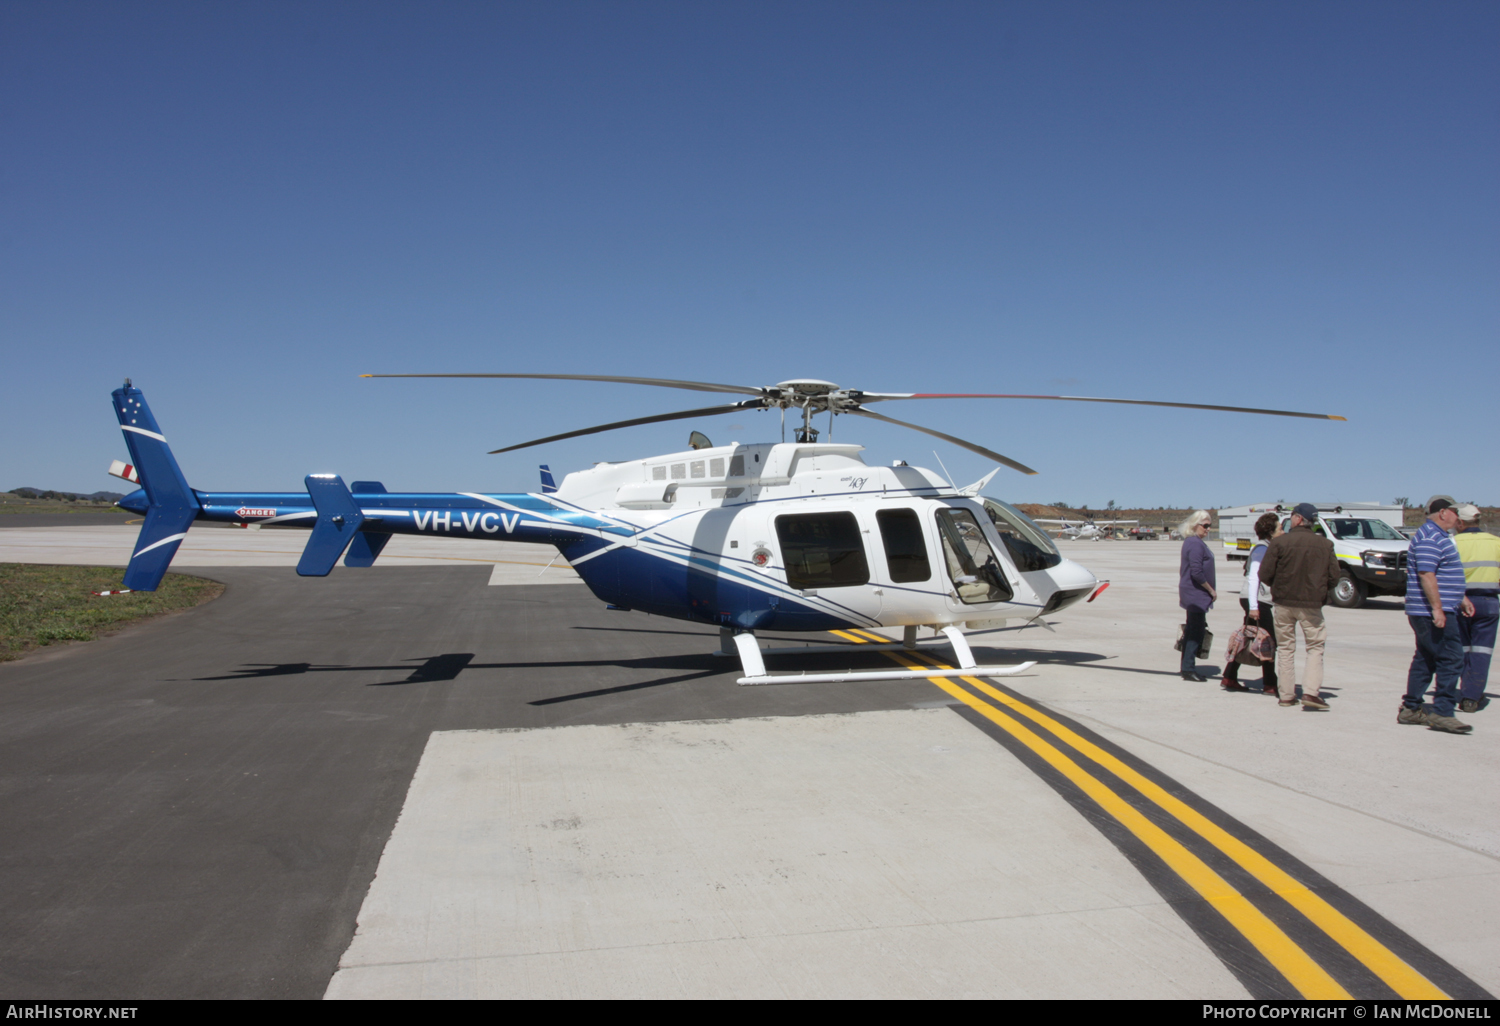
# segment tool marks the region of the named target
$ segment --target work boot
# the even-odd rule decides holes
[[[1304,709],[1316,711],[1328,711],[1330,708],[1320,695],[1308,695],[1304,694],[1301,699]]]
[[[1419,725],[1426,725],[1429,721],[1429,715],[1424,708],[1413,709],[1403,705],[1399,711],[1397,719],[1398,724]]]
[[[1487,700],[1475,699],[1463,699],[1460,703],[1460,711],[1467,713],[1475,713],[1481,710],[1487,704]]]
[[[1472,725],[1463,722],[1453,716],[1443,716],[1433,713],[1428,718],[1428,729],[1455,734],[1468,734],[1473,730]]]

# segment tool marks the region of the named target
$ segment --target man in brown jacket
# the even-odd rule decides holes
[[[1303,709],[1325,711],[1329,708],[1320,695],[1326,634],[1322,608],[1332,587],[1340,580],[1341,571],[1332,542],[1312,532],[1318,512],[1310,502],[1297,505],[1290,519],[1290,530],[1270,542],[1260,568],[1260,582],[1270,587],[1273,599],[1275,632],[1278,646],[1277,658],[1279,706],[1286,707],[1297,705],[1295,670],[1296,626],[1300,622],[1307,657],[1302,700]]]

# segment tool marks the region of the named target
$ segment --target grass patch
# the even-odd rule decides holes
[[[120,589],[123,572],[120,568],[0,564],[0,661],[13,660],[37,648],[61,642],[88,641],[137,621],[192,607],[220,596],[225,587],[218,582],[177,574],[167,574],[157,591],[104,597],[92,595],[92,591]]]

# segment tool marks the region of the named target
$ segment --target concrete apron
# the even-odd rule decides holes
[[[332,998],[909,997],[1241,997],[1245,990],[1110,842],[999,746],[947,708],[825,716],[432,734],[362,910],[356,935],[327,991]]]

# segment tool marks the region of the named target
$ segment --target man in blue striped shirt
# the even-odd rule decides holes
[[[1406,691],[1397,723],[1429,726],[1433,730],[1458,734],[1468,734],[1472,727],[1453,716],[1458,697],[1458,682],[1463,664],[1463,644],[1456,616],[1473,616],[1473,607],[1465,595],[1465,570],[1449,533],[1459,525],[1457,504],[1450,496],[1433,496],[1426,505],[1428,517],[1409,544],[1406,610],[1416,641],[1416,650],[1410,666]],[[1435,676],[1433,712],[1423,710],[1424,695]]]

